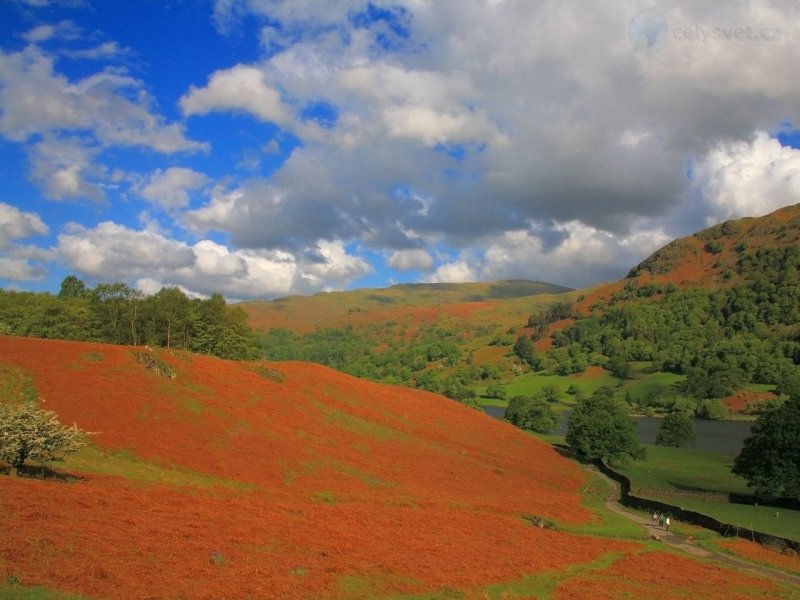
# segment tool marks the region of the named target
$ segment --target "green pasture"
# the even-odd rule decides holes
[[[631,479],[634,493],[648,494],[654,490],[675,494],[682,492],[709,492],[723,494],[750,494],[744,479],[731,473],[734,457],[730,455],[686,448],[677,448],[647,445],[647,461],[633,461],[619,469]]]
[[[599,388],[603,386],[615,387],[618,380],[604,370],[601,374],[594,375],[580,374],[568,376],[552,375],[542,371],[533,373],[528,373],[515,377],[513,381],[505,387],[507,399],[519,395],[531,396],[549,386],[553,386],[561,392],[561,402],[569,403],[573,401],[574,396],[567,394],[567,389],[573,386],[585,397],[590,395]]]
[[[734,456],[691,449],[647,446],[647,461],[634,461],[618,469],[631,479],[633,493],[698,512],[744,529],[751,529],[768,534],[800,540],[800,511],[761,505],[740,504],[729,502],[728,494],[747,495],[751,493],[744,479],[731,473]]]

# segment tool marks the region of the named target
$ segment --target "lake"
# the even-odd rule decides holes
[[[753,421],[713,420],[695,419],[695,426],[697,433],[697,442],[694,447],[700,450],[730,454],[738,454],[741,450],[744,441],[750,434]],[[641,443],[654,445],[661,419],[650,417],[634,417],[637,433]],[[559,428],[553,433],[557,435],[565,435],[570,412],[564,410]],[[499,419],[503,419],[504,407],[483,407],[486,414]]]

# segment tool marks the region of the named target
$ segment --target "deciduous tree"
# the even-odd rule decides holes
[[[697,439],[696,429],[692,416],[685,412],[675,411],[668,414],[662,421],[659,427],[655,441],[656,445],[674,447],[679,447],[693,445]]]
[[[0,459],[18,472],[26,461],[46,462],[62,460],[64,456],[80,449],[86,444],[88,434],[80,429],[74,424],[68,427],[59,422],[56,413],[38,408],[33,402],[27,402],[17,406],[0,405]]]
[[[619,462],[629,459],[644,459],[646,453],[635,432],[635,425],[623,405],[607,395],[596,393],[592,396],[579,402],[571,414],[566,434],[566,441],[572,450],[581,457],[590,460],[600,459],[604,461]]]
[[[800,499],[800,396],[795,395],[781,405],[773,405],[757,419],[751,430],[751,434],[745,441],[741,452],[735,460],[732,472],[746,479],[748,487],[753,487],[757,495],[767,498],[786,497]]]

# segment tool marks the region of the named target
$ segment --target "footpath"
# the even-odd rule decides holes
[[[628,510],[619,502],[620,494],[620,485],[593,466],[587,464],[586,469],[608,483],[611,490],[606,499],[605,505],[609,510],[626,518],[640,525],[647,531],[648,537],[658,540],[669,546],[695,556],[715,561],[729,567],[746,570],[759,575],[778,580],[800,588],[800,576],[779,569],[757,564],[722,552],[710,550],[701,547],[685,536],[669,531],[665,531],[662,527],[654,525],[650,517]]]

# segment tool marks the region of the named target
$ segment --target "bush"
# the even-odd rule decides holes
[[[555,412],[546,399],[542,398],[533,398],[521,395],[515,397],[510,400],[504,414],[506,420],[520,428],[548,435],[558,427],[560,420],[559,414]]]
[[[694,422],[690,414],[682,412],[672,412],[665,417],[661,423],[658,430],[655,442],[656,445],[674,447],[679,447],[692,445],[697,441],[697,436]]]
[[[645,459],[646,453],[636,434],[634,422],[628,415],[623,405],[617,402],[608,393],[596,393],[591,397],[579,402],[571,414],[565,438],[568,445],[579,456],[587,460],[598,459],[609,462],[623,462],[630,459]]]
[[[86,445],[88,433],[81,430],[74,424],[69,428],[59,422],[55,412],[39,409],[32,401],[16,406],[0,406],[0,459],[18,472],[27,460],[42,462],[63,460],[65,455],[76,452]]]

